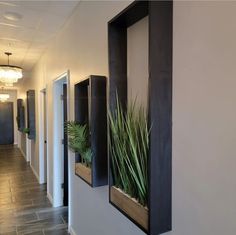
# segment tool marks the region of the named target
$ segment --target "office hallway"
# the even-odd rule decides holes
[[[46,185],[39,185],[36,178],[29,165],[25,160],[18,148],[11,146],[0,146],[0,235],[21,235],[25,234],[36,235],[62,235],[67,234],[67,223],[68,213],[66,207],[56,208],[52,208],[47,196]]]

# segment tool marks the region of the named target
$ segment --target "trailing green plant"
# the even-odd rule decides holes
[[[23,128],[22,132],[26,134],[29,134],[30,130],[29,128]]]
[[[137,106],[135,101],[130,103],[125,111],[123,109],[117,96],[116,101],[116,108],[113,113],[109,112],[109,123],[110,129],[109,142],[109,146],[111,158],[111,166],[114,184],[116,186],[132,197],[137,199],[140,204],[147,207],[148,187],[148,167],[149,145],[149,138],[150,130],[148,126],[146,110],[141,106]]]
[[[68,142],[69,148],[73,150],[74,152],[79,153],[79,154],[81,158],[81,163],[87,165],[85,166],[91,167],[92,159],[92,152],[89,139],[89,133],[87,125],[82,125],[74,121],[70,121],[66,123],[66,127],[65,127],[68,134]]]

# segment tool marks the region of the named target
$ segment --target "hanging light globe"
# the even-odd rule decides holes
[[[0,93],[0,101],[2,102],[6,102],[10,97],[10,95],[8,94],[4,94],[6,93],[2,94],[4,93]]]
[[[6,52],[5,53],[8,57],[8,64],[6,65],[0,65],[0,81],[3,83],[8,84],[15,83],[20,79],[23,77],[22,68],[17,66],[10,65],[9,62],[9,56],[13,54],[12,53]]]
[[[5,86],[8,87],[13,87],[13,83],[5,83]]]

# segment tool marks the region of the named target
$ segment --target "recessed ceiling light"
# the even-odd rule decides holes
[[[14,24],[4,23],[5,22],[0,22],[1,27],[2,26],[5,26],[17,28],[18,28],[22,27]]]
[[[18,21],[22,19],[24,17],[20,14],[15,12],[8,12],[4,13],[3,17],[8,20],[14,21]]]
[[[12,3],[0,1],[0,5],[13,6],[17,6],[13,3]]]
[[[20,42],[24,42],[21,40],[13,38],[1,37],[0,36],[0,41],[7,41]]]

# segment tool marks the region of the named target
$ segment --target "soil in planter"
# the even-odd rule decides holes
[[[125,193],[120,189],[116,187],[112,186],[111,188],[110,195],[111,202],[123,211],[131,218],[135,221],[142,227],[146,230],[148,230],[148,208],[141,205],[136,199],[132,198],[127,194]]]
[[[87,182],[90,184],[92,184],[91,168],[85,166],[84,164],[80,163],[76,163],[75,168],[76,174],[80,176],[82,178]]]

